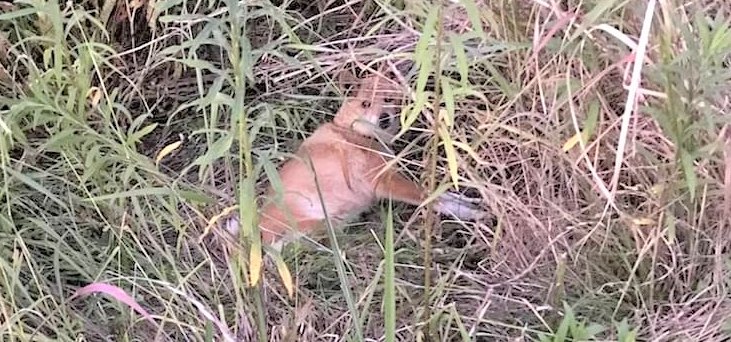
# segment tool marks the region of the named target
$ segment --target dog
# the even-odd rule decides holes
[[[392,137],[394,132],[397,104],[403,93],[395,84],[380,74],[375,73],[359,79],[347,70],[339,74],[338,79],[341,86],[352,85],[354,94],[346,98],[332,121],[323,124],[301,144],[294,157],[282,164],[278,171],[283,193],[279,194],[280,202],[270,200],[278,197],[271,185],[266,192],[267,201],[261,208],[258,221],[263,242],[278,251],[287,243],[302,235],[308,235],[322,227],[327,215],[333,226],[339,226],[352,217],[372,206],[378,200],[387,198],[417,206],[422,204],[428,197],[428,192],[421,185],[406,178],[388,166],[388,159],[381,142]],[[478,207],[481,200],[468,198],[457,193],[447,191],[436,198],[433,207],[437,212],[454,216],[462,220],[479,220],[486,214]],[[239,228],[238,218],[233,217],[227,221],[228,230],[237,236]]]

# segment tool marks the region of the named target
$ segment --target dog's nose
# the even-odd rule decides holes
[[[378,124],[379,128],[384,130],[390,128],[392,125],[392,113],[384,112],[380,114]]]

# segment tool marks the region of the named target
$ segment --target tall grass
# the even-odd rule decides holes
[[[604,340],[664,340],[720,341],[728,339],[729,301],[728,210],[731,200],[731,151],[728,133],[731,36],[728,4],[720,1],[658,1],[648,16],[645,2],[594,1],[557,3],[541,1],[367,1],[327,2],[150,1],[69,2],[30,0],[0,3],[0,331],[2,341],[53,340],[365,340],[516,340],[549,341]],[[396,168],[438,192],[451,188],[481,196],[493,218],[482,222],[459,222],[391,202],[385,214],[370,210],[346,227],[328,227],[328,238],[310,237],[285,249],[271,266],[259,238],[255,215],[258,198],[267,180],[277,187],[273,171],[319,123],[330,120],[343,97],[331,78],[341,67],[376,70],[376,64],[386,64],[410,90],[402,115],[402,131],[394,144]],[[242,238],[234,242],[211,219],[234,209],[242,218]]]

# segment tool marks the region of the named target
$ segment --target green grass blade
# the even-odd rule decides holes
[[[384,282],[384,310],[385,342],[394,342],[396,331],[396,303],[395,282],[394,239],[393,210],[390,198],[388,204],[388,208],[385,220],[386,225],[385,229],[384,252],[385,261]]]

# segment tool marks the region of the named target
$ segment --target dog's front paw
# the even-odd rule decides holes
[[[458,193],[450,192],[446,192],[439,197],[435,203],[434,208],[437,212],[453,216],[461,220],[483,220],[488,214],[479,206],[483,201],[478,198],[471,198]]]
[[[234,236],[238,236],[240,228],[240,224],[238,219],[238,215],[233,215],[226,219],[224,223],[224,227],[228,232]]]

